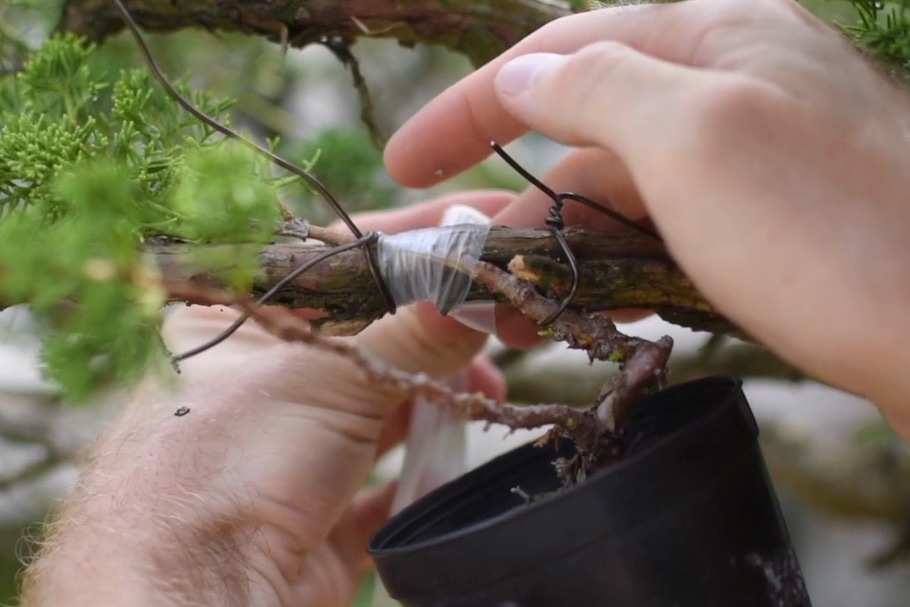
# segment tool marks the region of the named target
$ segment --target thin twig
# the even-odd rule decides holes
[[[365,373],[370,380],[402,391],[408,397],[421,397],[436,404],[455,409],[471,419],[503,424],[512,429],[531,429],[553,424],[563,427],[581,428],[592,423],[579,409],[562,404],[541,404],[517,406],[499,402],[479,394],[460,393],[423,373],[412,374],[393,367],[374,355],[354,345],[351,341],[324,337],[313,332],[306,321],[302,320],[283,307],[262,307],[249,298],[236,299],[219,290],[184,282],[165,284],[168,292],[208,305],[233,305],[256,321],[273,335],[287,342],[298,342],[341,357],[350,361]],[[593,432],[595,428],[591,427],[587,430]]]
[[[639,338],[627,336],[619,332],[612,320],[607,315],[585,315],[572,310],[566,310],[543,332],[556,341],[564,341],[573,349],[584,349],[592,360],[613,360],[618,362],[627,359],[637,348],[648,342]],[[480,261],[475,268],[475,279],[492,291],[503,295],[528,318],[540,322],[548,318],[559,308],[559,304],[539,294],[531,284],[488,263]]]
[[[379,150],[384,149],[387,140],[377,123],[371,94],[369,86],[360,68],[360,63],[350,49],[350,42],[342,38],[333,38],[325,41],[324,45],[335,55],[338,60],[350,70],[354,86],[358,94],[360,106],[360,115],[361,121],[367,129],[374,147]]]
[[[568,343],[570,348],[584,349],[591,360],[611,360],[622,363],[621,371],[610,382],[592,411],[594,435],[572,433],[582,449],[593,450],[602,436],[619,432],[633,407],[645,393],[662,385],[666,374],[666,367],[673,343],[668,335],[655,342],[625,335],[618,330],[608,316],[584,314],[565,309],[546,331],[555,340]],[[476,279],[491,289],[506,296],[525,316],[538,321],[551,317],[560,305],[542,296],[528,283],[490,264],[479,262],[476,271]]]
[[[352,235],[332,228],[323,227],[310,224],[308,233],[310,237],[331,246],[336,246],[351,242],[354,238]]]
[[[667,365],[674,341],[667,335],[654,342],[643,340],[624,363],[621,372],[613,377],[602,392],[595,407],[598,424],[610,431],[617,431],[623,428],[635,405],[643,394],[656,390],[663,386],[666,379]]]
[[[352,362],[365,373],[370,380],[382,383],[403,391],[410,397],[420,397],[439,405],[449,407],[466,415],[471,419],[503,424],[512,429],[530,429],[552,424],[574,427],[585,422],[581,411],[562,404],[540,404],[524,406],[516,406],[499,402],[481,395],[456,392],[442,382],[435,380],[423,373],[411,374],[390,366],[381,359],[354,345],[349,341],[322,337],[310,331],[306,323],[284,309],[275,307],[265,308],[252,305],[247,301],[237,304],[271,333],[286,341],[297,341],[344,358]]]

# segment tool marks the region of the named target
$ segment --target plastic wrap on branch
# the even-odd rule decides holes
[[[582,281],[572,307],[591,311],[627,308],[649,308],[670,322],[698,330],[736,334],[737,328],[722,316],[700,295],[691,282],[672,261],[664,246],[635,234],[582,231],[569,229],[566,238],[579,260]],[[349,251],[335,256],[298,277],[272,299],[271,303],[297,309],[323,310],[324,314],[316,323],[323,334],[342,335],[355,333],[387,312],[384,303],[374,284],[361,251]],[[302,264],[326,251],[327,247],[308,244],[238,245],[197,245],[159,240],[147,243],[146,250],[155,256],[165,280],[187,281],[206,287],[225,287],[219,276],[229,276],[239,248],[251,247],[259,253],[260,273],[251,288],[251,294],[259,296]],[[546,230],[492,227],[486,239],[480,259],[504,269],[518,256],[523,260],[523,278],[534,284],[540,292],[558,301],[571,287],[571,272],[562,260],[560,243]],[[467,295],[467,301],[492,300],[505,301],[474,280]]]
[[[397,305],[401,306],[418,301],[432,301],[442,314],[447,314],[465,301],[471,288],[473,270],[483,253],[485,243],[490,230],[488,226],[472,225],[457,225],[438,228],[414,230],[392,235],[383,235],[376,246],[378,260],[382,274]]]

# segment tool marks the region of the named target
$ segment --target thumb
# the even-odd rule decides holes
[[[682,94],[691,91],[693,86],[701,83],[708,75],[695,69],[662,61],[618,42],[603,42],[590,45],[572,54],[535,53],[523,55],[505,64],[496,77],[496,89],[500,101],[508,112],[531,128],[553,139],[569,145],[596,145],[608,147],[625,158],[654,143],[654,136],[665,136],[669,109],[674,107]]]
[[[487,341],[488,336],[461,325],[438,328],[444,320],[441,316],[437,322],[432,321],[436,314],[430,315],[418,305],[406,306],[395,315],[385,317],[369,326],[355,338],[358,345],[378,356],[390,365],[407,372],[422,372],[436,378],[450,375],[469,364]],[[453,325],[457,324],[451,319],[446,319]]]

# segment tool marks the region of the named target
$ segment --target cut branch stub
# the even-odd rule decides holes
[[[715,311],[671,260],[662,246],[637,235],[573,230],[566,234],[582,268],[579,293],[571,308],[592,311],[629,308],[652,309],[667,321],[694,329],[737,334],[736,327]],[[326,316],[315,322],[322,333],[336,335],[353,334],[385,314],[385,305],[375,286],[361,251],[352,251],[338,255],[306,272],[276,296],[272,303],[295,309],[323,310]],[[262,294],[296,267],[324,251],[327,247],[304,244],[242,245],[219,245],[201,246],[175,242],[152,242],[146,249],[155,255],[165,278],[172,281],[188,281],[208,287],[225,287],[216,277],[230,269],[236,246],[258,248],[261,274],[252,286],[252,295]],[[544,294],[559,300],[569,271],[562,261],[559,245],[548,231],[493,227],[484,247],[483,260],[503,270],[517,257],[524,259],[527,277],[533,274],[535,283],[552,287],[553,291]],[[502,296],[495,296],[476,279],[468,296],[469,300],[504,300]]]

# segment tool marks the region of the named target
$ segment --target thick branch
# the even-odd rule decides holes
[[[667,321],[698,330],[735,333],[736,328],[713,309],[672,261],[661,245],[635,235],[570,231],[566,236],[582,267],[580,288],[571,308],[592,311],[628,308],[652,309]],[[275,297],[273,302],[287,307],[325,310],[327,317],[319,321],[323,333],[339,335],[355,333],[385,313],[383,301],[373,282],[362,251],[354,250],[336,256],[306,272]],[[482,259],[503,269],[517,256],[525,261],[524,278],[535,277],[538,288],[550,297],[558,300],[567,293],[571,283],[569,269],[562,261],[559,245],[546,230],[494,228],[487,239]],[[155,254],[165,278],[175,281],[190,281],[209,287],[223,287],[212,273],[230,267],[232,248],[226,245],[202,247],[179,243],[152,243],[149,248]],[[297,267],[324,251],[326,247],[297,244],[277,244],[258,248],[262,274],[253,286],[253,294],[263,293]],[[494,299],[489,290],[476,280],[467,299],[472,300]],[[212,259],[223,259],[225,267],[212,267]]]
[[[585,350],[591,360],[613,360],[617,362],[623,361],[649,342],[639,338],[627,336],[619,332],[609,316],[584,314],[568,308],[545,330],[553,340],[566,342],[570,348]],[[558,304],[538,293],[531,284],[511,273],[506,272],[491,264],[480,262],[476,270],[476,280],[492,291],[503,295],[527,317],[538,323],[546,322],[558,310]]]
[[[385,37],[394,38],[404,45],[440,44],[469,57],[475,65],[483,64],[547,22],[571,13],[564,4],[542,0],[461,0],[457,2],[441,0],[269,0],[254,2],[240,0],[124,0],[139,25],[149,30],[168,32],[189,27],[195,27],[265,36],[275,40],[286,40],[295,47],[332,38]],[[124,26],[108,0],[67,0],[59,29],[78,33],[98,41],[117,32]]]

